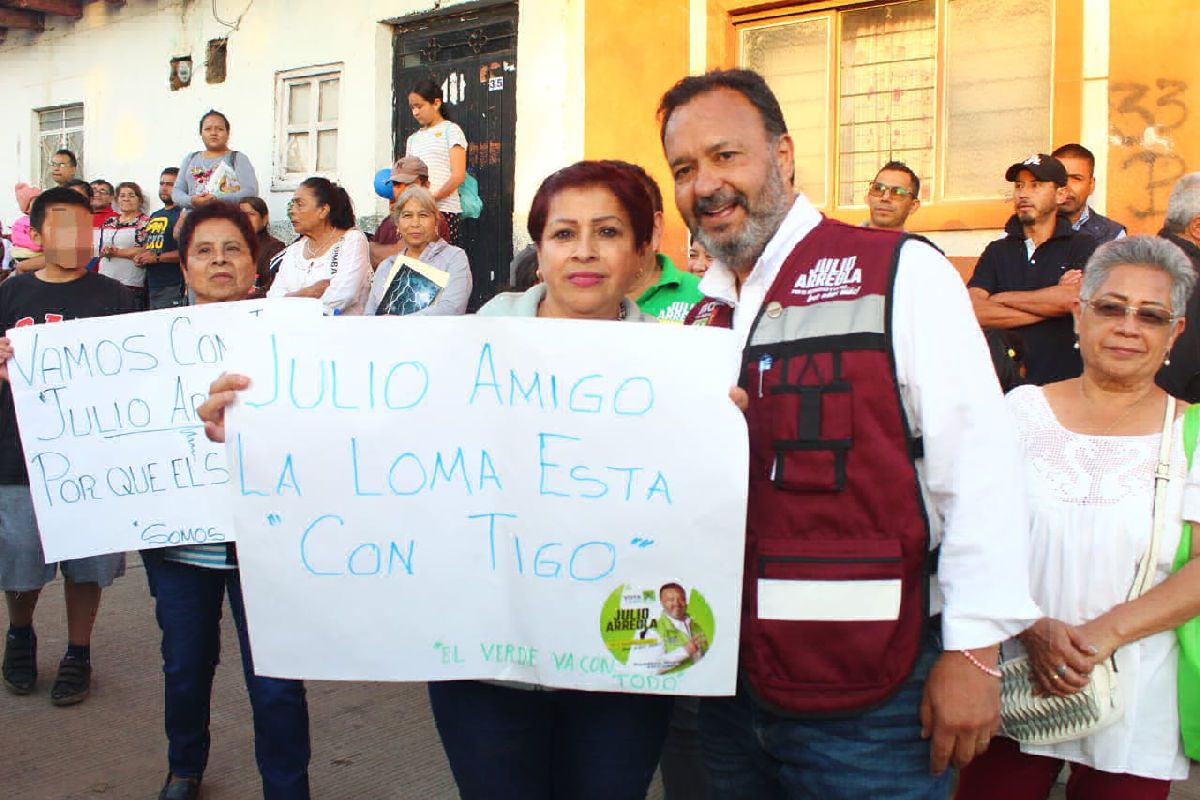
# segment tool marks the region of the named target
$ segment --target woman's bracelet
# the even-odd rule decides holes
[[[1002,675],[999,669],[992,668],[987,666],[976,657],[973,653],[967,650],[960,651],[963,655],[971,664],[991,677],[999,679]]]

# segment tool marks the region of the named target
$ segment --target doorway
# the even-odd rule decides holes
[[[488,5],[401,20],[396,26],[394,44],[394,154],[403,155],[407,138],[418,128],[408,108],[408,89],[421,79],[431,77],[442,89],[449,117],[462,128],[468,142],[467,170],[477,179],[484,208],[478,220],[462,219],[462,236],[473,274],[473,288],[469,310],[475,310],[509,282],[509,266],[512,256],[512,233],[515,154],[517,4]]]

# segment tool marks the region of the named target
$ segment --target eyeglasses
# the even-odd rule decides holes
[[[888,185],[877,181],[873,181],[868,184],[868,194],[873,197],[882,197],[889,193],[894,197],[899,198],[905,198],[914,196],[914,191],[902,186]]]
[[[52,168],[65,168],[70,166],[70,162],[59,162],[49,161],[48,166]]]
[[[93,194],[108,195],[112,195],[113,191],[104,187],[93,187]]]
[[[1099,318],[1110,320],[1119,320],[1131,316],[1139,323],[1152,327],[1166,327],[1178,319],[1167,310],[1163,308],[1152,306],[1134,306],[1110,299],[1098,299],[1086,303]]]

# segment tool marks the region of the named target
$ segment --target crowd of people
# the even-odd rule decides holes
[[[978,798],[1046,797],[1066,763],[1069,799],[1162,798],[1189,770],[1180,724],[1176,627],[1200,614],[1200,568],[1181,544],[1183,523],[1200,519],[1200,477],[1183,434],[1190,403],[1200,401],[1200,350],[1194,289],[1200,264],[1200,172],[1178,180],[1160,236],[1133,236],[1091,208],[1095,158],[1077,143],[1008,166],[1014,214],[981,255],[967,286],[937,246],[904,230],[920,207],[921,177],[902,162],[887,162],[866,188],[867,221],[856,227],[825,218],[794,185],[794,149],[779,103],[760,75],[729,69],[681,79],[662,97],[657,120],[677,206],[692,235],[685,271],[659,250],[665,215],[660,189],[642,167],[621,161],[582,161],[545,178],[527,214],[531,247],[513,259],[514,289],[487,301],[478,315],[721,326],[744,344],[736,363],[716,363],[748,425],[750,462],[738,689],[734,696],[703,699],[563,690],[477,680],[429,684],[434,717],[458,787],[465,798],[641,798],[660,763],[668,798]],[[305,179],[288,206],[295,242],[273,240],[249,158],[228,148],[229,121],[217,111],[200,119],[204,148],[161,175],[161,209],[148,217],[139,186],[77,181],[71,153],[56,153],[47,191],[24,190],[29,220],[12,241],[17,275],[0,284],[0,326],[14,326],[256,296],[320,298],[328,314],[464,314],[471,291],[471,268],[456,238],[467,141],[445,115],[436,85],[423,81],[408,97],[420,128],[391,170],[392,212],[371,239],[359,229],[346,191],[322,177]],[[247,636],[234,546],[197,544],[143,554],[162,633],[168,772],[160,798],[197,798],[207,764],[209,703],[223,597],[230,597],[254,719],[256,752],[265,798],[308,797],[309,730],[303,683],[256,676]],[[9,386],[0,399],[0,582],[9,608],[2,681],[14,694],[30,694],[38,684],[34,611],[41,588],[63,569],[70,643],[49,694],[54,704],[76,704],[89,694],[91,628],[103,590],[124,572],[124,555],[44,563]],[[1114,665],[1125,711],[1114,723],[1050,745],[1019,741],[1000,729],[1002,664],[1021,655],[1038,695],[1065,699],[1086,690],[1097,665]],[[224,441],[224,411],[249,384],[243,375],[219,377],[200,411],[209,438]],[[1140,571],[1149,576],[1145,593],[1129,591]]]

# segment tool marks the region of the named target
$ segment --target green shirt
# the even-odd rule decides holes
[[[693,306],[704,297],[698,288],[699,278],[695,275],[678,270],[667,255],[659,253],[655,256],[661,271],[659,282],[648,288],[637,300],[637,305],[643,313],[656,318],[660,322],[681,324]]]

